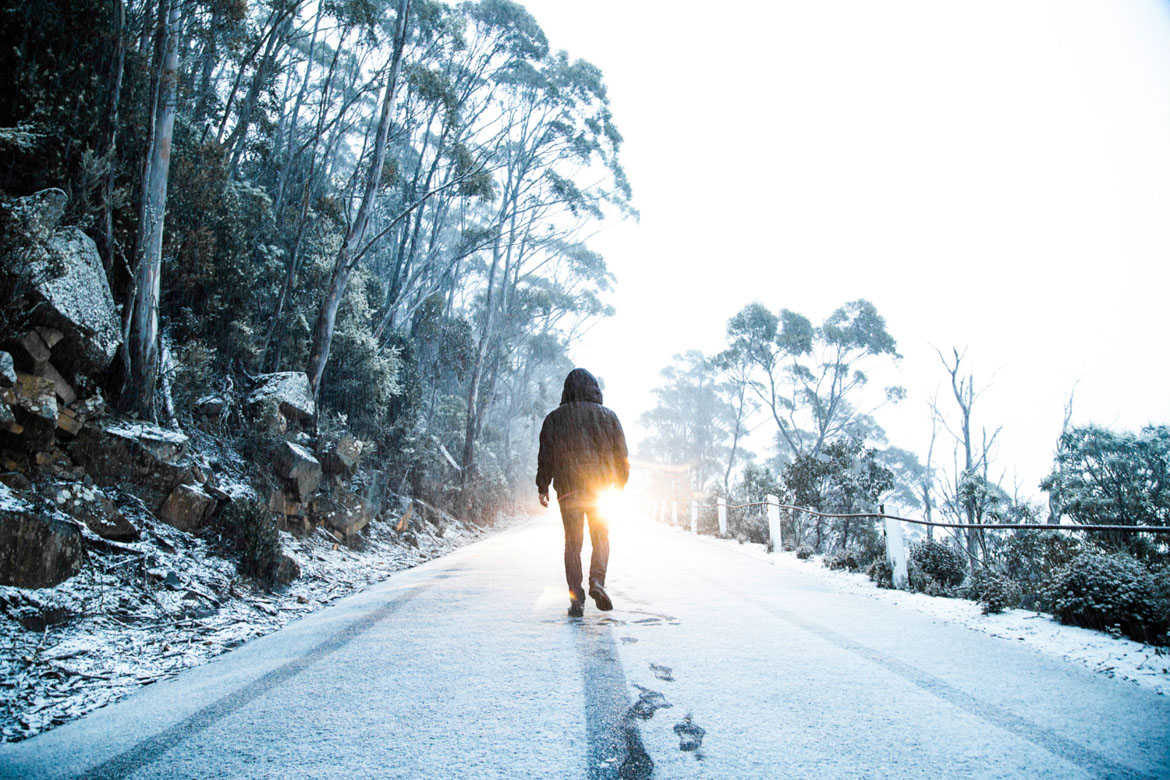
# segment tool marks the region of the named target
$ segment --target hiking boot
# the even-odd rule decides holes
[[[568,611],[568,616],[571,617],[579,618],[583,617],[583,612],[584,606],[583,602],[577,601],[571,601]]]
[[[609,611],[613,609],[612,603],[603,586],[600,583],[590,582],[589,595],[594,600],[598,609],[604,611]]]

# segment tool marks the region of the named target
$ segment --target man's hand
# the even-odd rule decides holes
[[[542,507],[548,508],[549,504],[549,497],[548,493],[539,493],[539,501]]]

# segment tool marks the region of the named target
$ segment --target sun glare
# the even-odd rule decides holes
[[[611,527],[616,524],[625,524],[632,518],[633,512],[626,491],[610,488],[599,494],[598,499],[598,507],[607,519]]]

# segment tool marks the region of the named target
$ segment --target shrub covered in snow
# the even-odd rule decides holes
[[[893,571],[884,557],[878,557],[866,568],[866,573],[869,578],[874,581],[878,588],[893,589]]]
[[[857,555],[851,551],[846,551],[829,557],[825,559],[825,565],[829,568],[835,570],[845,569],[851,571],[858,571],[861,567],[859,563]]]
[[[925,540],[911,546],[908,558],[908,570],[911,586],[916,590],[933,595],[951,595],[954,588],[961,584],[966,574],[966,562],[962,552],[954,546],[930,540]]]
[[[1086,548],[1083,540],[1076,535],[1059,532],[1033,531],[1012,531],[996,547],[992,566],[997,573],[1015,583],[1022,593],[1019,605],[1024,608],[1039,608],[1042,601],[1044,589],[1057,570],[1069,563]]]
[[[973,594],[982,607],[983,614],[991,614],[998,613],[1021,606],[1022,591],[1019,585],[1011,579],[997,572],[981,569],[975,575],[973,585]]]
[[[1053,614],[1063,623],[1104,630],[1114,627],[1135,640],[1170,645],[1170,574],[1164,568],[1153,573],[1134,558],[1124,553],[1107,554],[1096,552],[1084,552],[1058,571],[1046,589],[1045,599]]]
[[[796,552],[796,556],[798,559],[805,560],[811,557],[815,553],[812,547],[808,545],[801,545]]]

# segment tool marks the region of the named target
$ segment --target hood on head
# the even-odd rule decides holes
[[[582,368],[576,368],[569,373],[565,380],[560,404],[575,402],[585,402],[602,403],[602,393],[595,377],[588,371]]]

